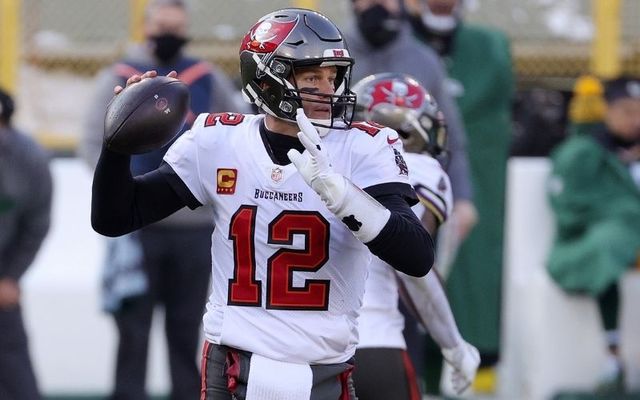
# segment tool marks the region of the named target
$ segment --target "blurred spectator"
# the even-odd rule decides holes
[[[11,119],[14,109],[14,104],[10,96],[0,89],[0,398],[4,400],[35,400],[41,398],[29,355],[28,340],[24,325],[20,303],[20,295],[19,280],[33,261],[49,229],[52,197],[52,180],[48,163],[48,157],[40,146],[29,137],[12,128]]]
[[[547,157],[555,146],[564,140],[567,130],[567,109],[571,93],[556,89],[538,87],[518,91],[513,105],[513,122],[514,126],[510,151],[510,156],[531,157]]]
[[[145,385],[149,335],[154,309],[157,304],[164,306],[171,381],[171,399],[194,399],[200,396],[200,377],[197,359],[198,355],[201,319],[209,287],[211,268],[210,236],[213,228],[211,209],[204,207],[194,212],[185,208],[166,219],[122,238],[110,239],[103,280],[104,308],[113,314],[119,333],[119,341],[113,399],[146,399]],[[219,70],[205,62],[185,55],[183,49],[188,40],[188,10],[183,0],[152,0],[147,7],[144,22],[145,43],[131,48],[123,59],[98,75],[94,102],[86,121],[80,152],[90,166],[95,167],[103,141],[104,112],[116,85],[124,86],[128,76],[148,70],[157,70],[158,74],[165,75],[173,70],[177,71],[179,79],[190,86],[191,108],[184,131],[188,128],[197,114],[216,111],[246,111],[248,107],[237,103],[238,93],[229,79]],[[139,175],[157,168],[169,145],[160,150],[132,157],[131,168],[133,175]]]
[[[403,333],[404,319],[398,307],[399,298],[403,299],[422,327],[428,330],[441,349],[443,355],[452,367],[447,382],[450,395],[462,394],[473,381],[480,361],[477,349],[461,337],[444,291],[441,279],[437,271],[433,269],[425,276],[418,278],[396,272],[382,260],[375,258],[370,263],[363,302],[358,319],[359,341],[355,357],[358,362],[354,374],[356,394],[360,400],[417,399],[420,391],[412,363],[408,357]],[[451,214],[453,201],[450,179],[437,160],[446,150],[447,134],[442,114],[433,98],[412,77],[402,74],[382,73],[366,77],[352,87],[357,96],[356,119],[380,123],[396,130],[402,140],[405,152],[404,158],[411,172],[410,181],[420,201],[411,208],[434,238],[439,228]]]
[[[401,0],[353,0],[354,19],[345,33],[352,55],[357,61],[354,66],[353,77],[354,82],[368,75],[383,72],[391,72],[402,73],[414,76],[427,91],[432,94],[445,116],[449,138],[449,151],[446,169],[452,181],[455,206],[469,212],[464,214],[469,216],[464,224],[469,230],[475,221],[475,210],[471,202],[472,194],[465,143],[465,134],[457,107],[452,98],[446,91],[444,85],[446,74],[439,58],[430,48],[421,45],[411,34],[411,29],[403,19]]]
[[[413,76],[433,96],[443,112],[446,121],[449,138],[449,152],[444,167],[451,180],[454,199],[454,215],[457,222],[457,242],[462,241],[476,222],[476,210],[473,203],[464,129],[457,107],[451,95],[447,93],[445,86],[446,73],[439,57],[432,49],[419,42],[412,34],[411,28],[405,20],[403,12],[403,4],[401,0],[352,0],[353,19],[345,34],[352,57],[356,60],[353,71],[352,79],[356,81],[368,75],[384,72],[402,73]],[[405,313],[407,345],[418,375],[421,375],[423,366],[422,347],[424,332],[418,332],[415,319],[402,307]]]
[[[567,292],[585,294],[595,297],[599,303],[605,328],[608,332],[609,343],[614,364],[612,377],[616,378],[615,370],[620,368],[615,356],[617,345],[618,281],[627,270],[637,265],[640,249],[640,79],[623,77],[609,82],[605,86],[604,94],[607,106],[604,116],[604,123],[588,129],[577,129],[552,153],[553,169],[548,188],[550,202],[556,219],[556,234],[548,261],[548,270],[552,278]],[[594,100],[596,113],[600,108]],[[585,121],[574,121],[578,125]],[[580,115],[573,112],[574,118]]]
[[[462,15],[462,0],[417,0],[408,2],[408,14],[416,36],[437,51],[444,60],[448,74],[447,90],[456,100],[461,112],[468,143],[467,148],[475,203],[478,213],[478,221],[465,241],[461,244],[447,280],[448,292],[452,308],[462,334],[480,350],[483,366],[489,366],[497,361],[499,354],[503,233],[505,198],[506,166],[512,129],[512,105],[514,90],[510,44],[505,34],[499,31],[466,23]],[[429,364],[436,359],[437,351],[429,359]],[[434,378],[431,387],[438,382]],[[428,371],[438,371],[437,367]]]

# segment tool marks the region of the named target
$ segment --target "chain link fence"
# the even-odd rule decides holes
[[[24,62],[46,69],[64,69],[82,75],[93,75],[96,71],[119,57],[123,52],[131,38],[130,26],[137,22],[132,20],[133,0],[22,0],[22,58]],[[232,76],[238,74],[237,51],[240,40],[253,22],[270,11],[305,3],[289,0],[236,0],[232,1],[212,0],[189,0],[188,4],[191,17],[190,38],[190,52],[217,64]],[[346,0],[313,1],[319,10],[341,24],[345,23],[350,11],[350,2]]]
[[[21,3],[19,25],[21,32],[17,97],[20,105],[16,119],[24,128],[39,135],[46,145],[67,147],[73,146],[80,131],[82,116],[90,101],[93,78],[98,70],[108,65],[122,55],[132,35],[134,5],[138,0],[14,0]],[[589,70],[591,43],[595,28],[591,17],[593,0],[465,0],[467,20],[506,31],[512,42],[515,69],[521,85],[533,85],[556,80],[569,87],[575,77]],[[351,0],[318,0],[305,2],[289,0],[188,0],[192,19],[189,52],[212,62],[236,79],[238,74],[237,51],[240,39],[256,19],[274,9],[303,4],[315,4],[317,10],[327,15],[344,29],[351,21]],[[640,0],[622,0],[621,24],[622,32],[621,52],[623,73],[640,74]],[[49,135],[56,140],[49,143]]]
[[[590,70],[591,41],[595,34],[595,28],[592,12],[595,0],[467,0],[467,19],[503,30],[508,34],[512,42],[515,69],[521,85],[526,84],[532,85],[555,80],[572,82],[578,76]],[[621,45],[620,51],[622,73],[640,75],[640,0],[622,0],[620,13]]]
[[[64,68],[83,75],[90,75],[122,54],[130,38],[132,0],[22,0],[22,57],[24,62],[46,68]],[[537,77],[565,76],[573,77],[587,70],[590,52],[590,41],[594,33],[591,13],[593,0],[466,0],[466,15],[469,20],[504,30],[512,39],[518,75]],[[232,1],[212,0],[189,0],[192,18],[191,37],[191,51],[220,65],[231,75],[237,74],[236,52],[239,40],[253,21],[271,10],[301,3],[290,0],[236,0]],[[621,16],[623,69],[630,73],[640,73],[640,1],[623,0]],[[330,17],[342,28],[350,22],[350,0],[315,0],[316,8]]]

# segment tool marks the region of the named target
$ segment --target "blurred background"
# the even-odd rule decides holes
[[[142,16],[145,0],[0,0],[0,46],[2,53],[0,64],[0,83],[14,93],[18,102],[16,124],[31,132],[52,149],[72,153],[76,144],[80,121],[91,94],[92,78],[96,72],[118,58],[129,42],[143,39],[139,21]],[[600,2],[592,0],[466,0],[465,14],[468,21],[480,23],[505,31],[511,40],[515,71],[521,97],[536,96],[519,100],[542,102],[545,108],[539,111],[550,122],[561,123],[563,105],[576,77],[590,71],[596,71],[606,78],[621,72],[640,74],[640,2],[635,0]],[[345,0],[255,0],[215,1],[195,0],[190,2],[192,19],[190,44],[192,53],[214,62],[235,78],[238,74],[237,49],[241,38],[253,20],[271,10],[292,5],[315,9],[327,15],[340,26],[347,24],[351,14],[349,1]]]
[[[497,381],[482,398],[527,399],[546,399],[564,393],[588,391],[597,379],[603,361],[604,343],[595,305],[585,298],[567,298],[544,277],[544,261],[553,233],[551,216],[545,200],[544,188],[548,165],[544,157],[566,136],[568,103],[577,78],[590,72],[605,79],[623,74],[640,76],[640,0],[465,0],[465,20],[505,31],[510,40],[517,91],[513,103],[513,136],[507,182],[503,298],[502,356],[497,367]],[[115,329],[99,307],[100,268],[104,255],[104,242],[89,226],[91,172],[75,157],[82,122],[91,98],[96,73],[119,58],[128,44],[142,40],[140,25],[146,0],[0,0],[0,84],[14,95],[17,106],[13,125],[31,134],[54,155],[51,166],[54,177],[54,210],[52,228],[41,251],[23,281],[24,305],[32,358],[43,393],[50,399],[100,398],[109,391],[115,354]],[[256,19],[274,9],[291,6],[315,9],[330,17],[340,27],[347,25],[352,12],[349,0],[190,0],[191,26],[189,52],[212,62],[238,81],[238,48],[241,38]],[[152,394],[162,397],[167,391],[167,371],[160,326],[155,326],[150,354],[149,387]]]

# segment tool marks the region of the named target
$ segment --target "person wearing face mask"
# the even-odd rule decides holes
[[[507,160],[512,133],[512,103],[514,96],[514,82],[509,41],[505,34],[496,30],[466,23],[463,19],[463,0],[406,0],[407,12],[415,36],[438,52],[445,63],[448,75],[447,90],[454,97],[461,112],[468,142],[468,154],[475,201],[478,212],[478,222],[460,247],[451,267],[447,288],[453,311],[460,325],[460,330],[480,350],[483,364],[478,376],[494,377],[492,367],[499,359],[500,337],[500,297],[501,289],[506,171]],[[427,344],[428,351],[427,364],[436,366],[439,355],[436,344]],[[427,378],[427,382],[437,383],[439,378],[437,373]],[[440,368],[427,368],[428,375]],[[477,389],[492,391],[491,387]]]
[[[350,49],[357,61],[353,71],[353,79],[356,81],[368,75],[384,72],[402,73],[413,76],[432,95],[439,105],[448,123],[449,141],[449,153],[444,162],[444,166],[452,181],[454,200],[454,212],[457,222],[457,240],[462,242],[475,223],[476,215],[467,156],[466,136],[458,108],[450,94],[445,89],[446,73],[440,59],[432,49],[423,45],[413,36],[404,16],[404,6],[402,0],[352,0],[353,19],[345,31],[345,35],[350,44]]]
[[[441,55],[449,55],[452,50],[452,46],[457,28],[461,25],[462,17],[462,6],[461,1],[455,0],[407,0],[407,6],[410,22],[416,36],[422,41],[426,42],[436,51]]]
[[[350,45],[350,50],[356,60],[353,71],[354,82],[373,74],[387,72],[406,74],[412,76],[434,97],[445,117],[449,138],[449,151],[442,163],[451,180],[454,200],[453,213],[448,223],[453,228],[454,242],[462,242],[475,223],[476,214],[467,156],[466,136],[458,108],[452,96],[446,91],[445,84],[446,73],[443,65],[437,54],[414,37],[404,14],[404,6],[402,0],[352,0],[353,17],[350,25],[345,28],[345,35]],[[424,363],[422,355],[425,333],[420,331],[415,318],[409,313],[405,312],[405,337],[410,355],[418,376],[422,375]]]
[[[171,400],[199,398],[200,379],[197,361],[201,319],[207,296],[211,262],[210,249],[212,226],[210,209],[204,207],[195,211],[184,209],[163,220],[122,238],[108,239],[102,284],[103,309],[113,315],[119,334],[119,339],[112,399],[146,399],[145,384],[148,344],[152,316],[156,305],[162,305],[165,312],[165,328],[172,386],[170,396]],[[164,75],[176,70],[179,79],[189,86],[191,98],[190,109],[184,131],[189,128],[198,114],[218,111],[245,112],[250,108],[241,99],[239,92],[226,75],[206,62],[186,55],[184,49],[188,41],[188,10],[183,0],[151,0],[146,8],[143,29],[146,41],[129,49],[123,59],[102,71],[97,78],[93,104],[85,121],[79,152],[91,168],[95,168],[103,142],[104,109],[113,96],[113,86],[124,86],[128,77],[141,71],[155,70]],[[162,149],[132,157],[130,167],[134,176],[158,168],[169,145]]]

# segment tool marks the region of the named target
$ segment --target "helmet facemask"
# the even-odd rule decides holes
[[[442,116],[442,112],[438,110],[435,116],[430,115],[425,112],[418,114],[414,113],[410,114],[405,117],[405,123],[397,130],[403,141],[404,148],[410,152],[426,152],[435,157],[443,156],[447,148],[447,140],[446,127]]]
[[[287,88],[284,93],[282,99],[282,104],[294,104],[293,119],[294,122],[296,109],[303,106],[302,102],[328,106],[330,112],[329,117],[325,119],[318,119],[310,118],[311,122],[317,127],[332,129],[345,129],[349,127],[352,121],[356,102],[356,96],[348,88],[351,69],[351,65],[340,65],[341,61],[326,60],[319,64],[309,65],[325,67],[335,66],[337,74],[335,80],[333,94],[321,93],[315,88],[298,87],[296,83],[296,73],[301,69],[307,66],[301,63],[294,63]]]
[[[244,97],[267,113],[277,118],[295,123],[296,110],[302,106],[302,101],[326,105],[330,108],[330,116],[326,119],[310,119],[314,125],[325,129],[347,129],[352,121],[356,98],[349,88],[353,62],[339,31],[326,17],[308,10],[288,9],[272,13],[259,21],[249,32],[243,41],[240,52],[241,70]],[[311,66],[335,66],[337,70],[336,82],[333,94],[323,94],[296,87],[295,78],[296,69]],[[259,36],[263,37],[278,38],[271,41],[255,41]]]

